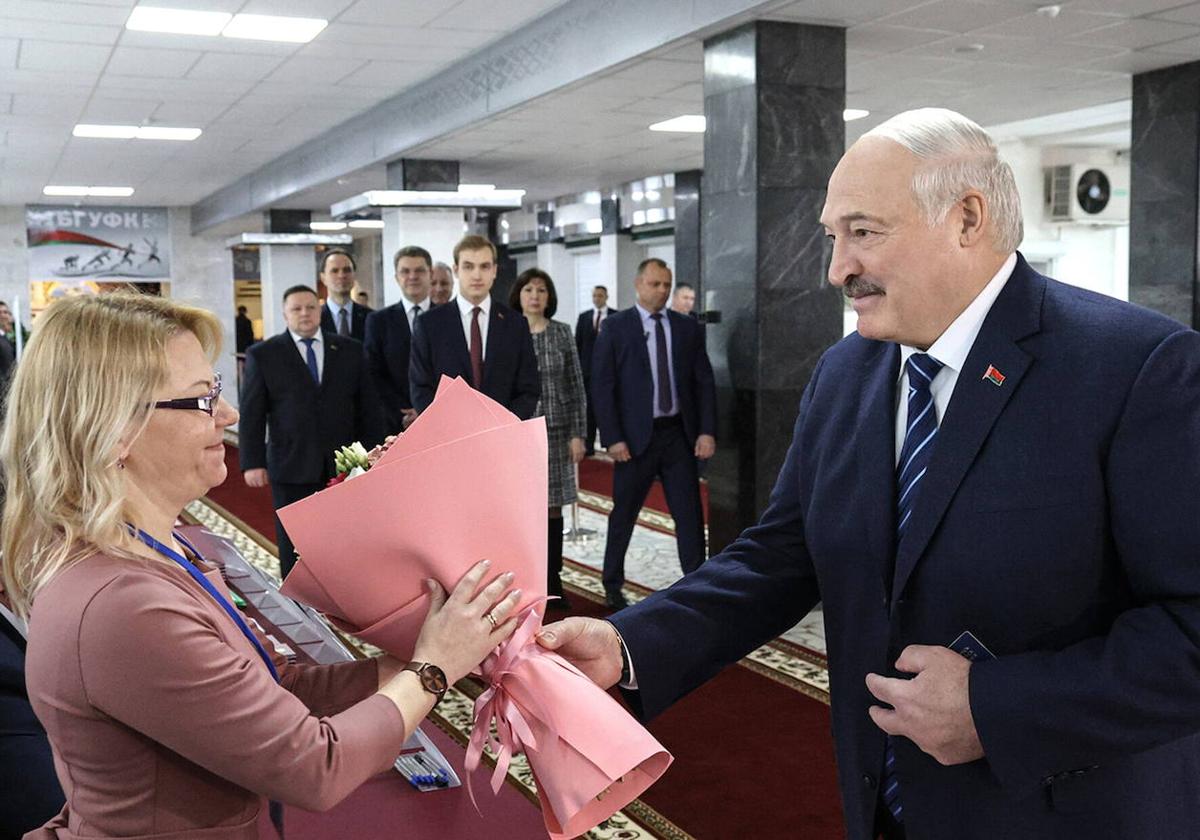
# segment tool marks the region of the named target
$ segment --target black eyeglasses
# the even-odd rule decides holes
[[[153,403],[153,408],[172,409],[186,409],[203,411],[211,416],[214,414],[222,389],[221,375],[218,371],[214,376],[214,384],[212,389],[207,393],[199,397],[182,398],[158,401]]]

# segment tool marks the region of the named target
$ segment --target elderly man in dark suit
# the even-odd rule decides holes
[[[364,341],[366,319],[373,310],[369,306],[353,301],[352,293],[356,280],[356,262],[349,252],[338,249],[332,249],[324,253],[320,264],[319,277],[327,290],[327,300],[321,311],[321,327],[323,331],[353,338],[360,342]]]
[[[302,285],[289,288],[283,296],[283,312],[288,330],[248,349],[240,399],[239,452],[245,483],[252,487],[270,486],[276,510],[322,489],[334,473],[334,451],[357,440],[369,449],[383,438],[379,403],[366,368],[362,345],[354,339],[320,331],[320,305],[314,289]],[[277,516],[276,529],[282,576],[286,576],[296,561],[294,548]]]
[[[1200,790],[1200,529],[1200,335],[1167,317],[1042,277],[1015,251],[1023,232],[1014,176],[985,131],[954,111],[924,109],[900,114],[868,132],[846,153],[831,177],[821,221],[833,248],[828,279],[846,293],[858,315],[858,329],[821,357],[801,401],[792,443],[766,511],[759,522],[699,571],[607,622],[551,626],[553,641],[605,685],[620,680],[623,640],[628,656],[624,682],[643,714],[653,715],[823,602],[830,664],[833,727],[847,832],[851,840],[1075,840],[1195,836]]]
[[[608,291],[606,286],[596,285],[592,292],[593,308],[580,313],[578,318],[574,335],[587,395],[587,435],[585,443],[587,456],[593,455],[597,428],[597,424],[590,394],[592,363],[596,339],[600,332],[604,321],[613,312],[607,307]]]
[[[639,264],[635,281],[637,305],[608,317],[597,341],[593,362],[591,393],[603,443],[614,462],[613,509],[610,514],[604,560],[603,582],[609,607],[623,607],[624,558],[640,511],[655,478],[660,478],[675,525],[680,564],[685,574],[703,563],[706,553],[697,459],[706,460],[715,453],[716,401],[713,373],[705,348],[703,329],[698,322],[665,308],[671,290],[672,274],[664,261],[652,257]]]
[[[396,433],[407,427],[417,415],[409,393],[409,366],[412,330],[416,320],[428,313],[432,305],[430,297],[432,262],[429,252],[418,246],[406,246],[397,251],[393,260],[396,283],[400,286],[403,299],[397,303],[372,313],[367,317],[365,347],[369,369],[382,402],[385,426],[388,433]]]
[[[455,271],[459,281],[460,295],[446,304],[436,307],[416,322],[410,358],[410,394],[414,408],[420,413],[431,403],[441,376],[461,376],[475,388],[503,405],[521,419],[533,417],[540,394],[539,375],[530,332],[524,316],[490,297],[497,271],[495,246],[485,237],[471,235],[463,238],[454,248]]]

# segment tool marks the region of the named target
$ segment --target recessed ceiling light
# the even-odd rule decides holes
[[[846,108],[843,113],[843,118],[845,122],[857,120],[869,116],[870,111],[865,109],[860,109]]]
[[[179,34],[218,36],[234,16],[229,13],[144,6],[134,8],[126,23],[126,28],[131,30]]]
[[[158,126],[141,126],[90,124],[77,124],[73,130],[73,136],[84,138],[165,140],[191,141],[196,139],[203,131],[198,128],[182,128]]]
[[[49,196],[80,196],[103,197],[128,197],[134,193],[134,188],[130,187],[96,186],[72,186],[48,185],[43,188],[43,194]]]
[[[345,229],[348,225],[344,222],[330,221],[314,221],[309,224],[311,230],[316,231],[336,231]]]
[[[665,132],[704,133],[706,126],[706,120],[704,115],[693,115],[689,114],[666,120],[650,125],[649,129],[653,131]]]
[[[953,51],[960,54],[968,54],[981,52],[985,49],[985,45],[981,43],[970,43],[967,44],[956,46]]]
[[[363,219],[358,220],[353,220],[348,223],[351,228],[381,229],[385,227],[385,223],[381,220]]]
[[[250,14],[235,14],[229,24],[220,32],[223,37],[296,43],[308,43],[328,25],[328,20],[322,19]]]

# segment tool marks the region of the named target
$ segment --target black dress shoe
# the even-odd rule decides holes
[[[627,600],[622,592],[618,590],[612,591],[606,593],[605,602],[608,607],[614,609],[621,609],[629,605]]]

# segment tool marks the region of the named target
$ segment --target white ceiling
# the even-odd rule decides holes
[[[558,5],[559,0],[165,0],[160,5],[326,17],[332,24],[309,45],[293,45],[124,31],[123,24],[135,0],[52,1],[0,0],[0,205],[37,202],[46,183],[133,185],[137,204],[191,204],[320,132],[436,73],[459,58]],[[870,118],[848,124],[848,139],[909,106],[940,105],[963,111],[985,125],[1004,124],[1018,136],[1026,120],[1129,99],[1131,73],[1200,59],[1200,3],[1175,0],[1067,0],[1056,17],[1045,16],[1031,0],[789,0],[765,7],[764,18],[848,26],[847,106],[872,110]],[[702,135],[649,133],[648,123],[685,113],[702,113],[702,49],[699,41],[681,41],[488,120],[409,151],[412,156],[459,159],[463,180],[526,188],[535,200],[628,181],[648,174],[702,167]],[[148,122],[204,128],[195,143],[72,139],[70,129],[77,122]],[[280,206],[320,209],[352,194],[384,185],[383,166],[375,166],[294,196]],[[1090,125],[1038,125],[1036,136],[1119,145],[1128,137],[1127,118],[1111,116]]]

